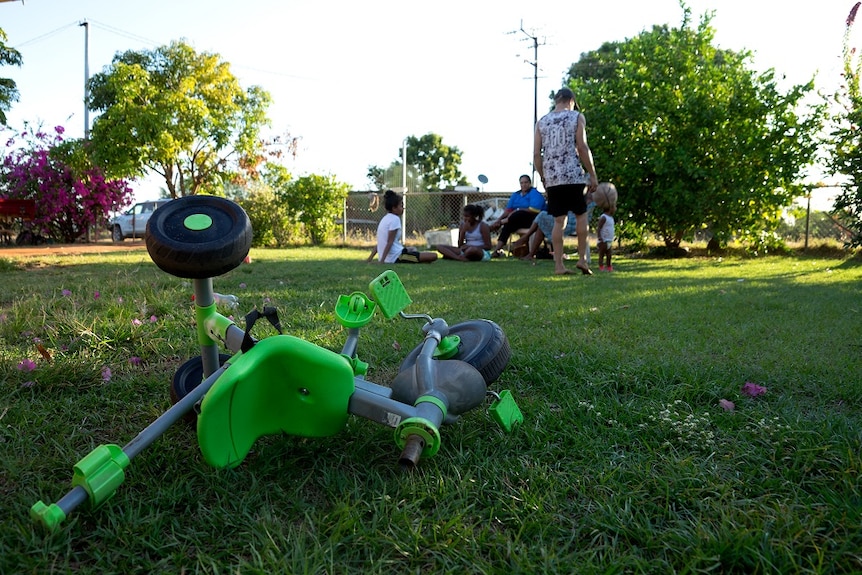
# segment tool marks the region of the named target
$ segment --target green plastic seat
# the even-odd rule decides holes
[[[236,358],[203,398],[197,425],[198,438],[202,453],[208,464],[218,468],[233,468],[241,463],[257,439],[265,435],[280,433],[309,437],[322,437],[334,435],[346,425],[349,400],[354,391],[354,375],[350,363],[339,354],[289,335],[279,335],[260,340],[253,348]]]

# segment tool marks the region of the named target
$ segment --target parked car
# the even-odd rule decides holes
[[[147,201],[137,203],[123,213],[110,220],[108,227],[111,233],[112,240],[115,242],[121,242],[128,238],[143,237],[145,233],[147,223],[152,214],[157,208],[166,204],[170,199],[155,200]]]

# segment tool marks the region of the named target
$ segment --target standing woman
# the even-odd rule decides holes
[[[563,257],[563,229],[566,225],[567,214],[570,210],[575,214],[579,258],[576,266],[585,275],[592,275],[586,260],[587,240],[586,193],[595,191],[598,181],[591,152],[586,139],[586,120],[579,111],[573,92],[568,88],[561,88],[554,97],[555,108],[537,122],[534,138],[534,166],[544,185],[548,202],[548,212],[554,219],[552,238],[556,274],[568,274],[572,272],[565,267]]]
[[[437,252],[420,252],[415,248],[404,247],[401,242],[402,233],[401,216],[404,210],[402,197],[398,194],[391,190],[387,190],[384,195],[384,205],[387,213],[378,224],[377,233],[377,244],[367,259],[370,263],[377,254],[379,263],[429,263],[438,259]]]

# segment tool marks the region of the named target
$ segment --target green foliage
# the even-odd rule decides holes
[[[268,123],[266,112],[270,102],[270,95],[259,87],[254,86],[244,91],[226,63],[215,54],[198,52],[181,41],[149,51],[130,51],[116,55],[110,67],[90,79],[88,107],[101,113],[94,122],[92,130],[93,156],[109,173],[124,176],[139,176],[149,169],[162,176],[171,197],[207,193],[222,194],[224,182],[233,182],[256,176],[256,170],[263,157],[263,145],[260,139],[260,129]]]
[[[9,111],[12,103],[18,100],[19,93],[15,81],[8,78],[0,78],[0,125],[6,125],[7,121],[5,112]],[[4,31],[0,28],[0,66],[9,65],[20,66],[23,60],[20,53],[16,50],[6,45],[7,36]]]
[[[322,244],[331,236],[336,227],[335,219],[343,213],[343,203],[350,190],[347,184],[338,182],[333,175],[324,176],[313,174],[299,178],[284,187],[276,188],[276,194],[280,200],[284,202],[290,214],[292,220],[302,224],[314,245]]]
[[[267,163],[261,171],[261,178],[239,202],[249,215],[254,229],[253,246],[282,247],[308,239],[315,245],[321,244],[330,239],[336,227],[335,220],[342,215],[344,202],[349,191],[349,185],[337,181],[333,176],[309,175],[293,180],[288,170],[279,164]]]
[[[830,143],[831,153],[828,157],[829,166],[835,174],[843,175],[846,179],[841,186],[841,191],[835,202],[835,215],[851,234],[848,244],[853,247],[862,246],[862,129],[862,93],[860,93],[860,77],[862,77],[862,59],[856,49],[850,45],[850,36],[860,5],[858,1],[852,8],[847,18],[844,39],[844,83],[841,89],[834,97],[840,111],[833,116],[833,129]]]
[[[467,182],[460,170],[461,156],[461,151],[456,147],[444,144],[440,135],[429,133],[418,138],[414,136],[408,137],[406,141],[407,145],[406,161],[408,166],[415,167],[423,181],[424,191],[436,191],[449,186],[466,184]]]
[[[792,87],[786,94],[779,91],[772,71],[757,75],[746,68],[749,53],[716,49],[713,45],[714,30],[710,27],[711,15],[704,15],[696,30],[689,25],[690,10],[685,8],[681,28],[658,26],[624,42],[608,43],[584,56],[569,69],[569,83],[587,117],[590,142],[602,180],[612,180],[620,190],[620,211],[660,236],[670,248],[705,225],[720,239],[754,240],[777,226],[782,208],[801,193],[797,185],[801,170],[813,160],[816,145],[811,136],[820,124],[823,109],[815,106],[797,115],[803,97],[813,89],[813,84]]]
[[[421,137],[409,136],[406,140],[407,149],[406,156],[408,187],[410,191],[436,191],[458,185],[464,185],[468,183],[460,171],[461,151],[456,147],[444,144],[440,135],[429,133]],[[392,162],[388,168],[377,166],[368,166],[367,178],[374,189],[379,190],[402,186],[402,167],[401,150],[397,155],[399,159]]]

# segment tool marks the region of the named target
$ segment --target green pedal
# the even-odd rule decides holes
[[[522,423],[524,419],[523,415],[514,398],[509,390],[502,390],[499,394],[495,392],[488,392],[496,397],[490,406],[489,411],[493,419],[508,433]]]

